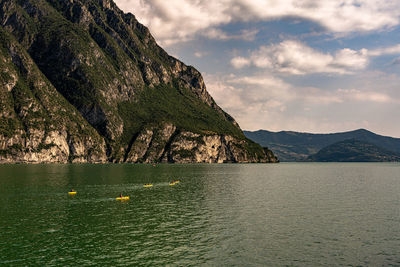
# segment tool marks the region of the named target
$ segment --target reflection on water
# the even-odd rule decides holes
[[[0,265],[13,266],[25,266],[40,265],[52,266],[101,264],[116,266],[139,265],[163,265],[195,266],[202,265],[225,266],[283,266],[347,265],[354,266],[400,265],[400,185],[400,164],[317,164],[313,163],[286,164],[161,165],[44,165],[0,165]],[[122,193],[131,197],[130,201],[118,201],[114,198]],[[66,194],[72,187],[78,192],[74,197]],[[168,185],[171,180],[180,180],[180,184]],[[143,188],[146,183],[153,183],[153,188]]]

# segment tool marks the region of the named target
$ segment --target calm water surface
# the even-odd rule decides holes
[[[370,163],[282,163],[278,164],[168,165],[49,165],[0,165],[0,266],[180,266],[400,266],[400,164]],[[114,198],[122,192],[132,197],[129,201],[119,202]],[[180,183],[170,187],[169,180],[180,179]],[[71,197],[66,193],[72,188],[79,192]],[[153,183],[153,188],[143,188],[144,183]]]

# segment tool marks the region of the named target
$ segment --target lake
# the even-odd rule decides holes
[[[133,165],[127,164],[83,165],[0,165],[0,266],[166,266],[400,266],[400,163],[282,163],[277,164],[243,164]],[[115,199],[121,193],[131,196],[129,201],[119,201]],[[75,196],[68,195],[68,191],[73,188],[78,192]],[[180,180],[176,185],[168,185],[171,180]],[[149,183],[154,185],[148,188],[142,186]]]

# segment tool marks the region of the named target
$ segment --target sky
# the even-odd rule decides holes
[[[218,105],[235,118],[244,130],[264,130],[277,131],[286,130],[317,133],[341,132],[363,128],[384,135],[400,137],[400,0],[212,0],[114,0],[122,10],[134,14],[139,21],[148,27],[160,46],[186,64],[194,66],[202,73],[208,90]]]

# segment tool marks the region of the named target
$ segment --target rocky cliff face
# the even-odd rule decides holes
[[[132,14],[125,14],[110,0],[0,0],[0,102],[0,162],[221,162],[266,162],[275,161],[275,156],[245,138],[237,123],[217,105],[207,91],[201,75],[197,70],[168,55],[155,41],[146,27],[140,24]]]
[[[271,151],[266,151],[261,155],[257,149],[253,151],[246,140],[240,140],[231,136],[223,135],[203,135],[187,131],[178,130],[173,124],[164,124],[162,127],[146,129],[142,131],[128,150],[129,151],[125,160],[127,162],[143,162],[147,163],[154,162],[174,162],[185,163],[198,162],[213,163],[236,162],[277,162],[277,159]]]
[[[105,151],[105,141],[83,118],[77,110],[65,100],[40,72],[30,57],[15,40],[0,28],[0,67],[1,71],[0,82],[0,162],[105,162],[107,159]]]

